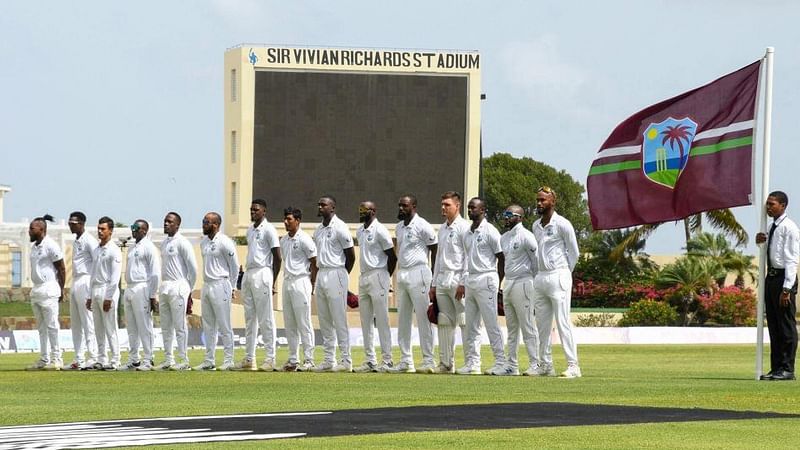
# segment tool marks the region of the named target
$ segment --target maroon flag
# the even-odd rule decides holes
[[[587,182],[589,207],[593,228],[597,230],[618,228],[676,220],[704,211],[751,204],[754,120],[761,60],[706,85],[651,106],[633,115],[617,126],[601,147],[591,167]]]

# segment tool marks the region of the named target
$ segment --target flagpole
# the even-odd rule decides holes
[[[760,231],[765,232],[767,225],[767,219],[765,206],[769,190],[769,180],[771,133],[772,93],[773,59],[774,47],[767,47],[765,58],[764,94],[765,99],[764,106],[762,153],[762,172],[761,201],[759,205],[760,219]],[[764,338],[763,334],[764,320],[765,288],[765,271],[768,246],[764,245],[760,247],[759,268],[759,283],[757,299],[757,343],[755,380],[759,380],[763,370],[763,356]]]

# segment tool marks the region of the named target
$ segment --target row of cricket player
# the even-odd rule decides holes
[[[368,200],[359,205],[358,247],[360,255],[359,304],[365,355],[363,365],[353,368],[346,312],[349,274],[355,263],[354,242],[347,225],[336,216],[336,199],[327,195],[318,200],[318,216],[323,219],[311,237],[301,229],[302,211],[291,207],[284,210],[285,235],[279,239],[275,227],[266,220],[266,202],[256,198],[250,208],[252,222],[246,234],[248,251],[240,288],[245,317],[245,356],[235,364],[230,308],[240,269],[235,243],[220,231],[220,214],[208,212],[202,220],[202,324],[206,350],[204,359],[194,370],[236,370],[342,372],[369,372],[519,375],[518,352],[520,333],[531,364],[522,375],[554,376],[550,337],[554,318],[568,364],[561,377],[581,377],[570,321],[571,274],[578,257],[578,245],[572,224],[555,212],[556,193],[546,186],[538,190],[536,209],[540,217],[529,232],[523,225],[525,210],[517,205],[508,206],[503,215],[506,231],[503,235],[487,220],[484,200],[472,197],[467,206],[469,221],[460,216],[461,198],[457,192],[445,192],[440,199],[443,222],[437,234],[429,222],[417,214],[417,200],[412,194],[399,198],[396,248],[386,227],[376,218],[377,206]],[[128,249],[123,302],[130,348],[128,362],[121,366],[117,332],[117,306],[122,252],[111,239],[114,223],[108,216],[100,219],[97,228],[99,243],[84,230],[86,215],[77,211],[68,218],[71,231],[77,235],[73,245],[73,284],[70,303],[75,359],[67,368],[75,370],[191,370],[187,354],[187,314],[191,312],[191,294],[197,275],[193,246],[179,231],[181,217],[170,211],[163,222],[165,237],[159,252],[148,238],[148,222],[138,219],[131,227],[134,244]],[[41,358],[30,369],[62,369],[58,342],[58,302],[63,295],[64,271],[63,256],[56,243],[46,236],[46,221],[40,218],[30,224],[33,309],[40,328]],[[281,366],[275,364],[276,331],[272,300],[282,265],[284,326],[288,343],[288,360]],[[393,362],[388,307],[390,280],[396,268],[399,362]],[[324,355],[319,366],[314,361],[314,332],[311,321],[311,294],[315,294]],[[152,312],[159,311],[164,345],[164,361],[154,366]],[[480,337],[482,324],[489,340],[495,363],[481,373]],[[412,319],[416,316],[422,360],[416,367],[412,353]],[[464,366],[455,368],[455,330],[460,327],[463,340]],[[504,311],[508,332],[507,352],[497,318],[499,305]],[[438,326],[439,362],[435,363],[432,322]],[[259,332],[264,344],[264,357],[260,364],[255,360]],[[218,367],[215,356],[219,333],[223,350],[223,363]],[[380,344],[380,358],[374,350],[374,329]]]

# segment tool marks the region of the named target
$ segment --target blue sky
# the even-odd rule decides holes
[[[198,227],[204,211],[222,209],[223,55],[226,48],[245,42],[294,45],[479,50],[482,56],[482,89],[488,99],[481,104],[484,153],[505,152],[536,159],[566,171],[584,184],[594,154],[616,124],[643,107],[705,83],[760,58],[768,45],[776,48],[771,186],[800,197],[800,179],[796,175],[794,130],[797,126],[800,86],[800,3],[788,1],[740,1],[468,2],[351,2],[181,1],[100,2],[6,1],[0,7],[0,183],[13,186],[5,201],[5,220],[16,221],[49,212],[62,219],[73,209],[85,210],[91,221],[104,214],[127,223],[139,217],[160,221],[167,210],[180,211],[187,226]],[[677,253],[682,245],[682,226],[668,224],[651,239],[646,250],[652,253]],[[736,208],[737,215],[753,235],[759,223],[756,207]]]

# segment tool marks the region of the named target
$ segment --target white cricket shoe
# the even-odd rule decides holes
[[[366,373],[377,372],[378,370],[376,363],[371,361],[366,361],[354,369],[353,371],[357,373]]]
[[[125,365],[118,368],[117,370],[124,371],[133,371],[137,369],[141,364],[140,360],[135,362],[132,361],[127,362]]]
[[[160,364],[153,369],[155,370],[170,370],[174,363],[173,361],[165,361]]]
[[[312,369],[314,372],[319,373],[328,372],[332,372],[334,366],[333,362],[327,361],[323,361],[320,365]]]
[[[183,362],[171,366],[168,370],[175,371],[188,371],[192,370],[192,369],[188,362]]]
[[[47,365],[48,365],[48,361],[46,361],[42,359],[40,359],[35,362],[29,366],[28,365],[27,370],[44,370]]]
[[[252,370],[250,371],[257,370],[257,369],[256,365],[253,359],[249,358],[243,358],[240,362],[236,363],[235,368],[235,370]]]
[[[276,371],[275,362],[274,364],[274,359],[270,358],[269,358],[265,360],[259,368],[260,371],[271,372]]]
[[[462,367],[456,370],[456,374],[463,375],[480,375],[481,373],[480,366],[472,364],[467,364]]]
[[[294,372],[298,371],[298,363],[296,362],[288,361],[282,366],[281,371],[286,372]]]
[[[507,366],[501,366],[499,369],[496,367],[491,370],[491,375],[500,376],[516,376],[520,375],[518,368]]]
[[[231,361],[225,361],[218,369],[218,370],[223,371],[231,371],[235,369],[235,364]]]
[[[560,374],[560,378],[579,378],[582,376],[580,368],[577,364],[570,364],[565,371]]]
[[[296,370],[299,372],[308,372],[313,371],[317,368],[315,364],[312,360],[306,359],[303,363],[302,365],[298,365]]]
[[[353,372],[352,362],[345,360],[340,360],[339,363],[334,366],[331,370],[333,372]]]
[[[455,370],[454,366],[450,365],[447,365],[441,362],[440,362],[436,369],[435,368],[435,373],[440,374],[454,374]]]
[[[194,367],[194,370],[201,371],[214,371],[216,370],[215,365],[214,363],[208,361],[204,361],[199,365]]]
[[[409,363],[402,360],[400,363],[388,370],[391,373],[415,373],[416,371],[415,367],[414,367],[413,363]]]
[[[389,373],[393,370],[394,365],[392,361],[384,361],[376,368],[376,372],[383,373]]]
[[[153,367],[150,361],[145,361],[136,368],[136,371],[149,371],[153,370]]]
[[[45,365],[44,370],[49,371],[59,371],[63,368],[63,364],[62,360],[58,359],[56,359]]]
[[[432,374],[435,372],[436,368],[433,362],[434,361],[425,361],[418,369],[417,367],[416,373],[427,374]]]

